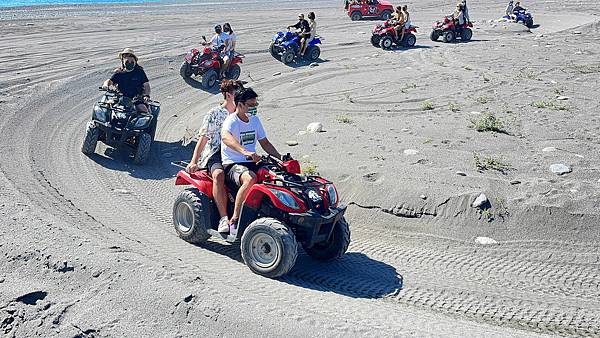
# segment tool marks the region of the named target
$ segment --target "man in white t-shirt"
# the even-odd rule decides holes
[[[258,104],[257,100],[258,96],[250,87],[237,92],[234,99],[236,106],[236,112],[228,116],[223,123],[221,131],[221,157],[227,179],[235,183],[239,188],[235,202],[234,212],[229,223],[235,225],[238,221],[242,204],[251,188],[257,181],[256,170],[258,169],[256,164],[261,158],[256,152],[257,141],[267,153],[281,160],[281,155],[269,141],[260,120],[256,115]]]
[[[215,33],[212,37],[208,43],[203,43],[203,45],[208,45],[212,48],[219,50],[220,49],[225,45],[225,41],[228,39],[228,35],[223,32],[222,29],[221,25],[217,25],[214,27]]]

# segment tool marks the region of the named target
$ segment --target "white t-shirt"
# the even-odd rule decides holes
[[[235,139],[249,152],[256,152],[257,141],[267,138],[260,119],[256,116],[249,116],[249,120],[247,123],[241,120],[236,113],[232,113],[224,120],[222,127],[222,132],[226,131],[232,134]],[[236,163],[251,162],[242,154],[228,147],[225,143],[221,143],[221,152],[222,162],[224,165]]]
[[[237,40],[237,36],[235,32],[234,32],[230,34],[227,34],[228,46],[225,51],[226,52],[230,52],[228,51],[234,50],[234,46]]]
[[[223,45],[228,38],[228,34],[227,34],[223,32],[219,34],[220,35],[214,34],[210,41],[210,43],[213,47],[217,48]]]
[[[209,158],[216,153],[220,153],[221,145],[221,130],[223,122],[229,114],[229,111],[223,106],[219,105],[211,110],[204,118],[199,132],[199,136],[205,136],[209,139],[203,151],[199,162],[201,167],[206,166]]]

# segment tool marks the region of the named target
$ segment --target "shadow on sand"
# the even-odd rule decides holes
[[[319,64],[329,62],[329,60],[326,60],[319,58],[318,59],[313,61],[304,59],[300,58],[295,61],[285,65],[291,68],[299,68],[309,66],[314,63]]]
[[[382,262],[373,259],[364,254],[357,252],[348,252],[341,259],[331,262],[321,262],[313,259],[300,249],[296,263],[290,272],[277,279],[282,282],[304,288],[325,292],[333,292],[338,294],[355,298],[379,298],[396,293],[403,288],[403,278],[394,267]],[[210,241],[197,246],[203,249],[220,254],[243,264],[243,260],[241,256],[239,243],[228,244]]]
[[[128,172],[130,176],[145,180],[160,180],[174,178],[180,168],[170,165],[171,161],[191,158],[195,144],[194,142],[185,147],[182,146],[180,141],[170,142],[155,140],[152,145],[151,152],[146,163],[141,165],[134,164],[132,156],[133,150],[127,147],[118,148],[114,148],[104,145],[104,152],[90,155],[89,158],[104,168],[116,171]]]

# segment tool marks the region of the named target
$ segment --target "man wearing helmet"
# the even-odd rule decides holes
[[[121,61],[121,67],[116,69],[111,78],[105,81],[102,86],[103,90],[116,86],[123,96],[133,99],[136,109],[141,112],[148,112],[148,107],[146,103],[150,98],[150,86],[148,78],[142,67],[138,65],[138,59],[134,52],[131,48],[126,48],[118,54],[118,57]]]

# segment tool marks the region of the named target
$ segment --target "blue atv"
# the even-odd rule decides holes
[[[506,16],[503,18],[510,20],[514,20],[515,22],[524,24],[526,27],[531,28],[535,25],[534,24],[533,16],[529,13],[524,10],[519,10],[521,11],[516,11],[513,13],[515,17]]]
[[[273,37],[269,49],[272,56],[286,64],[293,62],[300,54],[300,43],[301,39],[299,35],[296,33],[288,31],[289,32],[277,32]],[[305,52],[304,58],[311,61],[316,61],[320,55],[320,49],[318,45],[322,43],[320,39],[317,35],[312,41],[308,43],[308,46]]]

